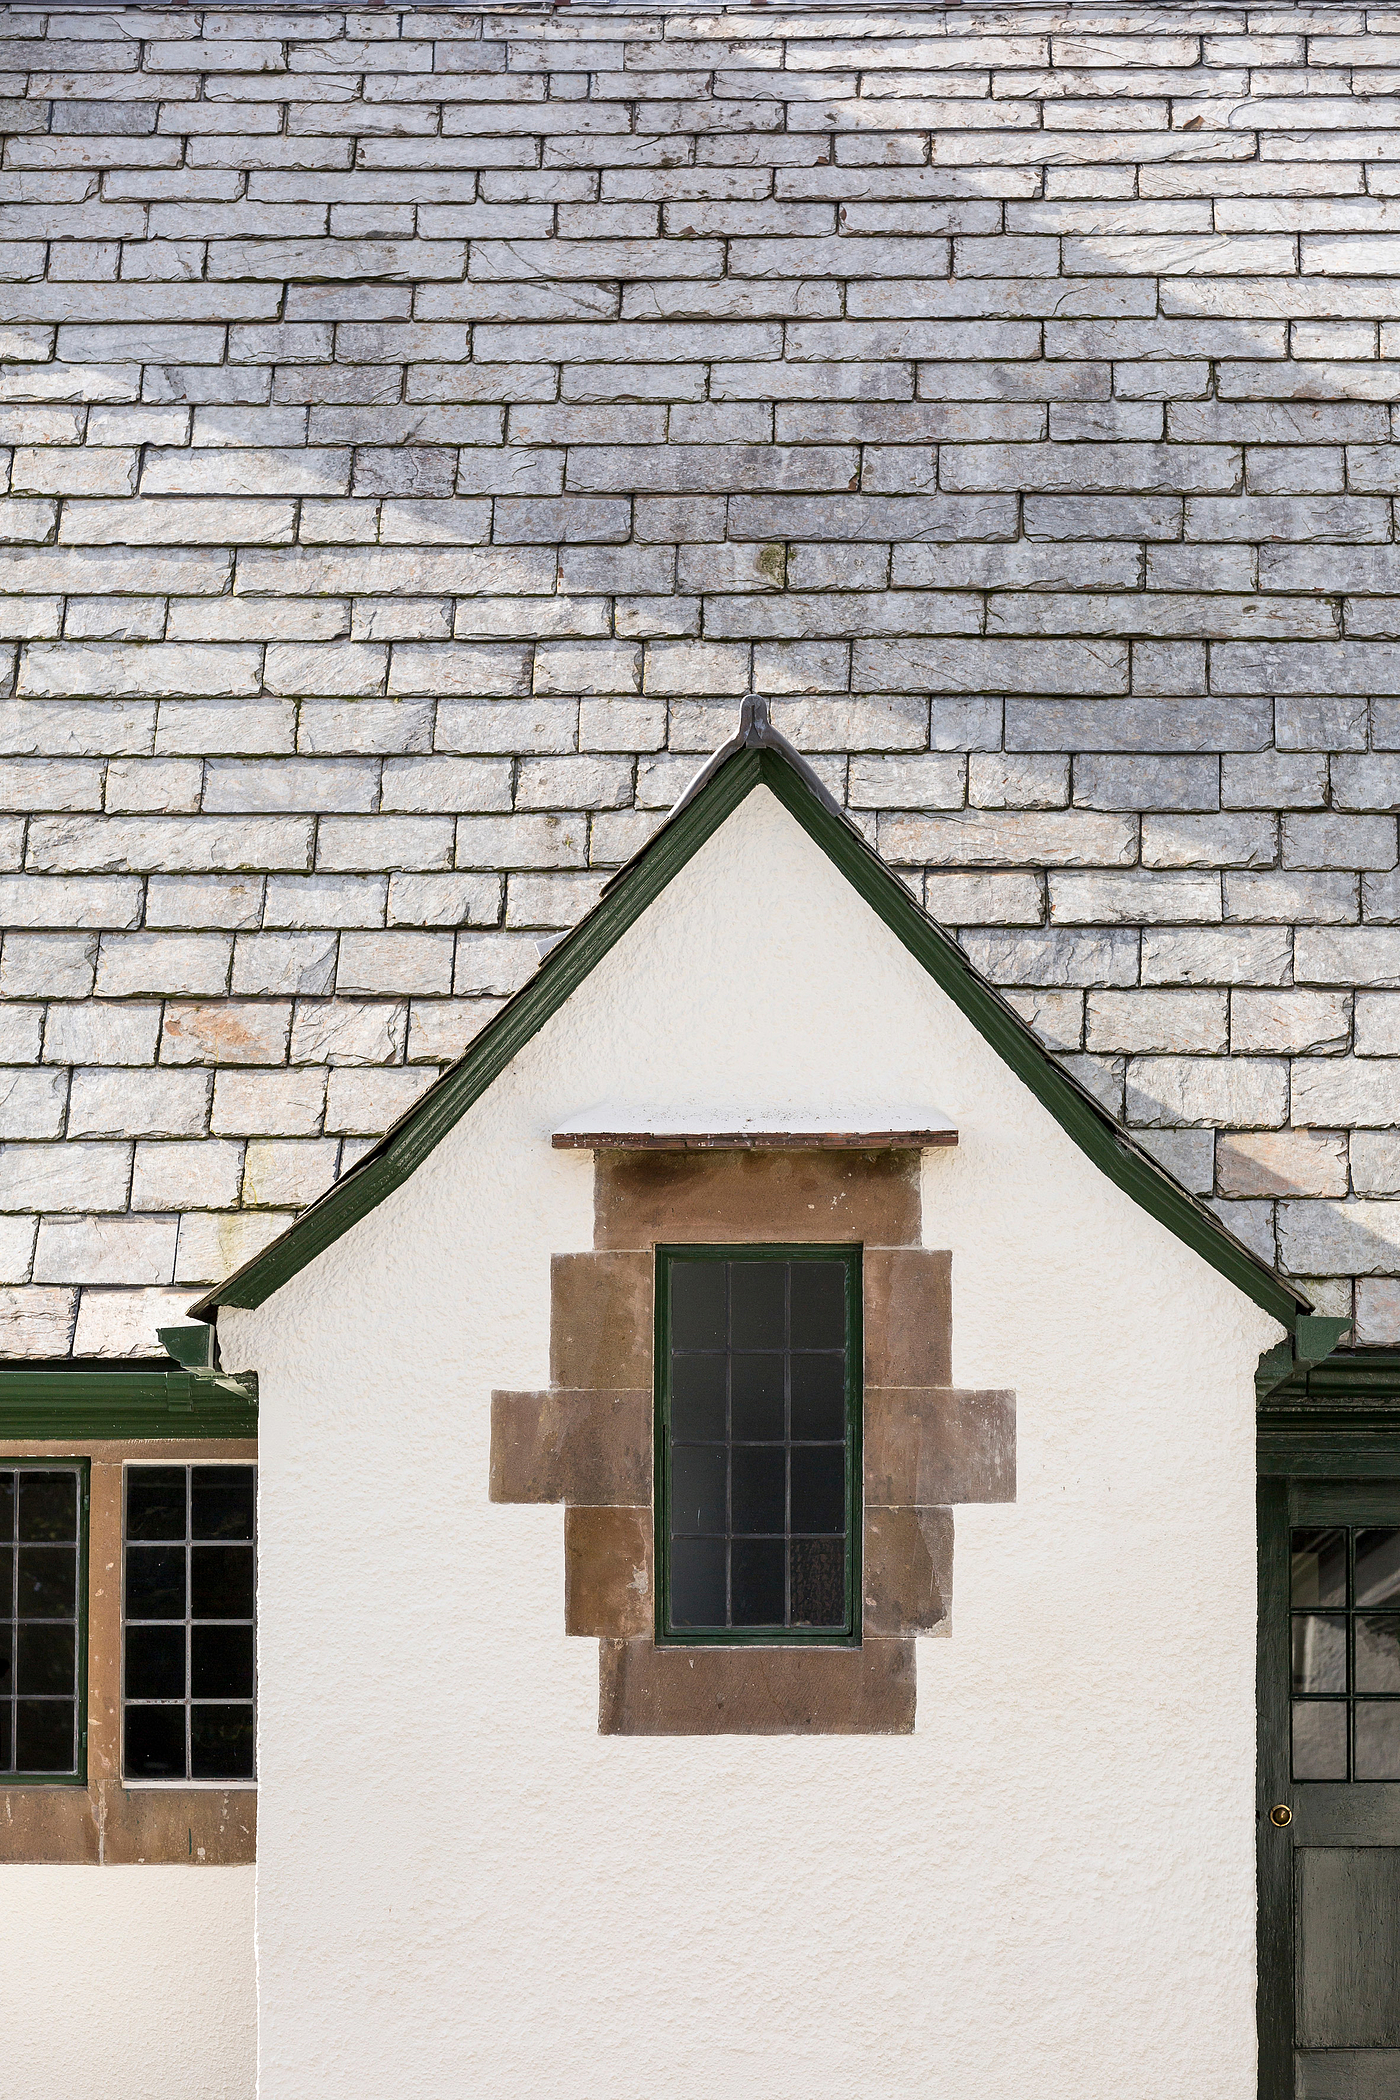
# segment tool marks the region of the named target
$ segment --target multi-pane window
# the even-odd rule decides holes
[[[859,1467],[859,1248],[688,1249],[661,1249],[659,1260],[658,1494],[659,1634],[681,1640],[837,1640],[857,1638]]]
[[[256,1468],[252,1465],[137,1465],[127,1467],[125,1486],[123,1673],[124,1774],[127,1778],[150,1780],[250,1780],[254,1775]]]
[[[83,1634],[84,1625],[86,1464],[45,1462],[0,1467],[0,1772],[10,1784],[16,1779],[79,1779],[84,1765]]]
[[[1400,1527],[1371,1525],[1293,1529],[1291,1540],[1292,1773],[1296,1781],[1400,1781]]]

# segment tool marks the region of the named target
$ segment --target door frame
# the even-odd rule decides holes
[[[1291,1483],[1331,1481],[1348,1485],[1400,1480],[1400,1349],[1345,1349],[1276,1383],[1262,1367],[1257,1389],[1258,1618],[1256,1688],[1258,1729],[1256,1823],[1259,2100],[1294,2100],[1293,1925],[1293,1844],[1270,1842],[1269,1808],[1292,1799],[1287,1676],[1270,1644],[1287,1637],[1289,1593],[1288,1537]]]

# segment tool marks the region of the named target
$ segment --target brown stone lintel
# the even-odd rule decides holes
[[[863,1627],[866,1638],[951,1632],[951,1615],[954,1535],[953,1512],[948,1508],[867,1506],[864,1519],[863,1588]]]
[[[646,1638],[627,1641],[604,1639],[600,1645],[599,1733],[641,1735],[728,1735],[905,1734],[913,1732],[916,1683],[914,1641],[873,1639],[856,1648],[659,1648]]]
[[[651,1387],[653,1371],[653,1256],[649,1246],[645,1251],[557,1253],[551,1260],[550,1385],[605,1390]]]
[[[565,1512],[565,1625],[568,1635],[627,1638],[648,1634],[652,1625],[652,1512],[650,1507],[568,1507]]]
[[[595,1245],[601,1248],[642,1250],[649,1261],[655,1244],[808,1243],[903,1247],[917,1245],[920,1232],[920,1156],[917,1150],[748,1149],[699,1152],[603,1151],[595,1159]]]
[[[589,1391],[554,1389],[534,1393],[493,1392],[491,1406],[490,1500],[497,1502],[565,1502],[583,1505],[651,1505],[653,1395],[649,1389]]]
[[[951,1384],[951,1253],[944,1250],[892,1247],[867,1247],[863,1258],[865,1378],[870,1387],[937,1387]]]
[[[1009,1391],[970,1391],[948,1388],[866,1388],[864,1411],[864,1472],[866,1501],[869,1505],[942,1506],[961,1503],[1014,1501],[1016,1492],[1015,1394]]]

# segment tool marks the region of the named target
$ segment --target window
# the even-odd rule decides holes
[[[684,1642],[855,1643],[859,1638],[860,1393],[860,1248],[705,1248],[658,1249],[657,1306],[657,1494],[658,1638]]]
[[[256,1466],[246,1464],[202,1465],[128,1465],[125,1484],[123,1655],[124,1776],[130,1780],[245,1781],[254,1778]]]
[[[1291,1542],[1292,1728],[1293,1776],[1299,1781],[1400,1781],[1400,1528],[1385,1526],[1294,1529]]]
[[[0,1466],[0,1744],[0,1772],[7,1782],[83,1780],[85,1763],[86,1530],[88,1471],[86,1461],[57,1464],[47,1460]]]

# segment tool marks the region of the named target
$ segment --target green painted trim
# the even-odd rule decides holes
[[[754,788],[766,786],[1089,1158],[1119,1188],[1290,1331],[1312,1308],[1305,1295],[1267,1266],[1162,1170],[1056,1061],[1004,999],[978,974],[956,943],[932,921],[851,825],[828,808],[792,761],[770,743],[745,747],[726,760],[613,883],[593,911],[554,948],[529,984],[508,1003],[465,1053],[357,1166],[268,1247],[190,1309],[193,1316],[211,1320],[218,1306],[251,1308],[260,1305],[402,1183]]]
[[[654,1379],[654,1547],[656,1608],[653,1637],[658,1646],[743,1648],[762,1647],[860,1647],[862,1638],[863,1450],[863,1251],[860,1245],[811,1243],[695,1245],[687,1244],[656,1247]],[[847,1545],[844,1628],[752,1628],[672,1629],[670,1625],[670,1542],[666,1519],[670,1504],[670,1338],[668,1270],[676,1259],[768,1261],[819,1260],[840,1262],[846,1270],[846,1467],[845,1496]]]
[[[51,1454],[0,1460],[0,1469],[59,1470],[69,1467],[76,1469],[80,1482],[76,1616],[77,1770],[66,1774],[17,1772],[0,1774],[0,1792],[14,1788],[85,1788],[87,1784],[90,1572],[89,1566],[90,1482],[91,1460],[84,1456]]]
[[[256,1439],[258,1410],[256,1374],[230,1376],[181,1370],[0,1367],[0,1441],[39,1439]]]
[[[1293,1845],[1290,1835],[1269,1823],[1269,1809],[1279,1801],[1293,1805],[1290,1752],[1289,1665],[1289,1495],[1285,1481],[1265,1480],[1258,1487],[1258,1557],[1256,1855],[1258,1915],[1257,1974],[1257,2014],[1259,2061],[1259,2100],[1293,2100]]]
[[[1338,1403],[1349,1408],[1367,1404],[1400,1407],[1400,1350],[1375,1348],[1336,1349],[1324,1359],[1310,1364],[1297,1364],[1286,1379],[1266,1384],[1265,1360],[1261,1361],[1260,1421],[1268,1412],[1304,1406],[1310,1413],[1323,1403]]]

